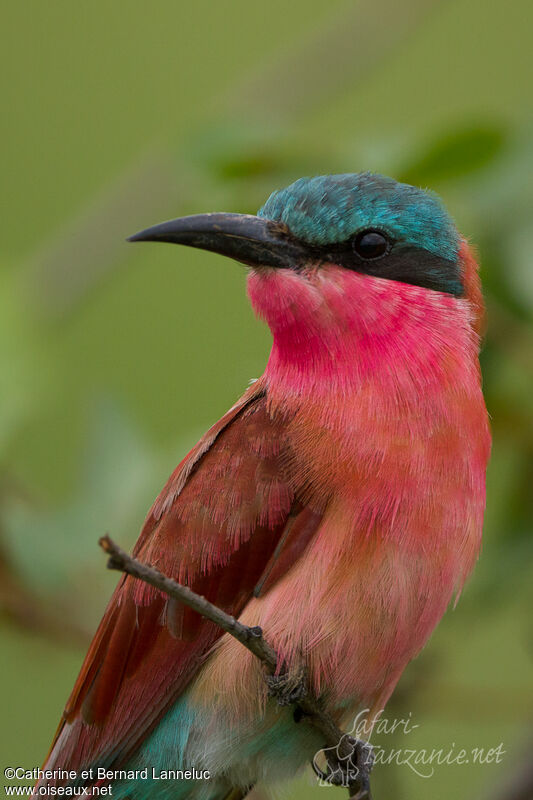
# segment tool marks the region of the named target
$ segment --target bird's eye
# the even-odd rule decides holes
[[[356,235],[353,241],[353,248],[356,254],[361,258],[367,260],[371,260],[379,258],[385,255],[389,252],[391,245],[390,241],[380,232],[375,230],[365,230]]]

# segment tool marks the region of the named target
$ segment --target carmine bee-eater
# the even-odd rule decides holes
[[[379,175],[364,173],[305,178],[271,195],[257,216],[217,213],[185,217],[148,228],[130,240],[179,243],[229,256],[249,267],[248,292],[254,310],[270,327],[274,342],[265,372],[199,442],[177,468],[150,510],[133,555],[190,587],[250,626],[259,625],[290,671],[306,670],[308,684],[340,724],[368,706],[371,716],[384,707],[407,663],[419,652],[474,565],[480,545],[490,436],[481,386],[478,356],[483,307],[475,258],[437,197]],[[147,585],[123,575],[100,624],[64,712],[45,768],[76,770],[78,787],[97,785],[98,767],[124,774],[112,782],[114,800],[167,800],[187,797],[214,800],[243,796],[254,783],[289,778],[324,745],[319,733],[309,725],[295,724],[292,708],[282,708],[268,695],[260,662],[216,626]],[[165,770],[209,770],[210,780],[165,780]],[[147,768],[147,778],[133,772]]]

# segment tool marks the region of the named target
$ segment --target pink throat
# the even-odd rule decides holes
[[[415,286],[359,274],[331,265],[324,265],[319,269],[310,268],[302,274],[288,270],[262,270],[251,273],[247,286],[254,310],[271,326],[273,345],[266,371],[269,386],[285,396],[310,392],[320,395],[341,391],[359,390],[361,386],[378,381],[380,392],[392,397],[413,397],[413,393],[442,388],[443,382],[475,383],[479,380],[477,362],[478,338],[472,328],[468,301]]]

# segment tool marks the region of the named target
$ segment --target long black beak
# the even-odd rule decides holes
[[[154,241],[175,243],[211,251],[230,257],[249,266],[265,266],[279,268],[296,268],[309,259],[309,254],[304,245],[292,236],[283,224],[255,216],[229,213],[208,213],[179,218],[150,227],[128,238],[129,242]]]

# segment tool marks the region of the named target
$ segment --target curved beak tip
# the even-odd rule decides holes
[[[129,236],[124,240],[128,242],[133,242],[146,241],[147,239],[145,236],[145,231],[141,231]]]

